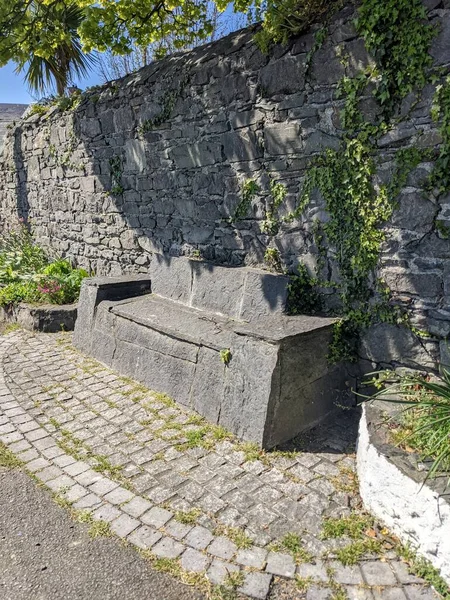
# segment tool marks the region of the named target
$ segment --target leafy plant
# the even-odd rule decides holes
[[[52,262],[43,249],[36,245],[30,232],[24,225],[20,225],[18,228],[4,235],[0,243],[0,306],[11,306],[20,302],[61,304],[72,303],[78,298],[82,281],[88,274],[85,270],[73,268],[70,262],[64,259],[59,259]]]
[[[310,276],[305,265],[302,263],[298,265],[297,273],[290,275],[288,287],[288,312],[293,315],[298,314],[314,314],[321,310],[322,306],[322,299],[317,290],[318,280]]]
[[[220,351],[220,356],[221,360],[227,367],[230,362],[232,357],[232,354],[229,348],[225,348]]]
[[[395,434],[399,443],[416,449],[424,459],[428,459],[432,461],[431,467],[428,472],[426,479],[435,475],[442,470],[448,471],[450,467],[450,369],[441,366],[441,373],[439,377],[433,378],[412,374],[403,375],[394,373],[382,374],[380,388],[371,398],[395,403],[403,407],[400,417],[400,430]]]

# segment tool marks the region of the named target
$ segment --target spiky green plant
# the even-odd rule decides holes
[[[427,459],[433,461],[425,479],[435,476],[440,472],[450,470],[450,369],[441,365],[440,375],[435,377],[410,374],[381,373],[371,375],[377,375],[380,389],[370,398],[398,404],[404,406],[399,415],[395,417],[400,423],[400,430],[396,435],[397,441],[402,444],[406,444],[419,452],[423,459]]]

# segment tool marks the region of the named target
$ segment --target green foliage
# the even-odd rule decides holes
[[[433,461],[427,477],[433,476],[442,470],[450,471],[450,370],[442,366],[440,378],[431,379],[413,375],[389,374],[390,382],[377,391],[372,398],[398,403],[403,409],[400,418],[400,428],[396,434],[396,439],[400,444],[417,449],[424,459],[429,459]]]
[[[21,302],[63,304],[75,302],[78,297],[82,281],[89,274],[82,269],[74,269],[68,260],[60,259],[51,262],[43,249],[36,245],[30,232],[23,224],[16,229],[4,235],[0,243],[0,306],[10,306]]]
[[[432,117],[436,122],[440,122],[439,131],[442,137],[442,141],[438,157],[436,158],[433,170],[427,183],[427,188],[436,188],[440,194],[450,192],[450,76],[448,76],[443,83],[437,86],[432,109]]]
[[[310,276],[306,267],[304,264],[299,264],[296,274],[290,274],[288,288],[288,312],[293,315],[298,314],[314,314],[318,312],[322,309],[322,299],[317,290],[317,286],[320,282],[315,278]]]
[[[16,228],[2,235],[0,239],[0,284],[7,284],[19,281],[31,276],[35,273],[40,271],[48,265],[49,260],[46,255],[44,250],[35,244],[31,233],[25,225],[19,224]]]
[[[297,35],[306,30],[311,24],[319,22],[326,16],[330,15],[343,4],[340,0],[268,0],[263,4],[262,0],[257,0],[256,7],[264,7],[264,17],[262,29],[255,36],[255,40],[263,53],[267,53],[273,43],[279,43],[286,44],[290,37]],[[236,8],[242,10],[241,6],[247,10],[248,5],[243,3],[235,3]],[[318,47],[320,43],[320,34],[317,43]]]
[[[229,348],[225,348],[220,350],[220,358],[221,360],[224,364],[226,367],[230,363],[232,356],[232,354]]]
[[[145,120],[138,129],[139,134],[142,135],[160,126],[169,119],[174,109],[176,102],[181,96],[184,89],[188,82],[188,76],[186,75],[181,78],[177,86],[166,91],[163,96],[159,99],[160,111],[155,117]]]
[[[378,79],[374,94],[386,114],[390,114],[403,98],[415,88],[421,88],[427,81],[427,70],[432,66],[432,58],[428,51],[436,30],[428,23],[425,8],[421,0],[363,0],[359,9],[356,24],[357,31],[364,37],[366,48],[375,59],[378,71]]]
[[[266,211],[265,219],[261,222],[261,231],[269,235],[277,235],[279,228],[278,210],[287,195],[287,187],[282,183],[271,179],[269,184],[270,194],[270,198],[268,207]]]
[[[279,250],[276,248],[268,247],[265,252],[264,257],[265,262],[270,269],[277,272],[282,272],[281,258]]]
[[[261,191],[259,186],[253,179],[249,179],[244,182],[242,187],[241,196],[241,200],[236,209],[232,217],[232,221],[238,221],[246,218],[250,209],[252,201],[257,194]]]
[[[418,557],[415,551],[409,546],[400,546],[396,548],[398,553],[408,565],[408,571],[412,574],[423,579],[430,584],[443,599],[450,600],[450,590],[448,585],[441,576],[439,570],[432,566],[432,564],[422,557]]]
[[[66,2],[45,2],[33,0],[22,4],[21,10],[16,3],[0,2],[0,32],[8,28],[9,38],[0,42],[0,64],[2,60],[14,59],[17,65],[16,72],[24,72],[26,82],[31,90],[42,93],[54,88],[59,96],[63,96],[70,81],[74,76],[81,77],[87,76],[95,60],[93,56],[84,53],[81,44],[79,30],[85,17],[83,3],[74,1]],[[4,5],[8,4],[10,12],[7,14],[5,23]],[[23,30],[29,28],[26,35]]]
[[[331,517],[325,519],[322,525],[322,538],[324,539],[339,538],[346,535],[352,539],[360,539],[364,533],[372,524],[372,519],[366,515],[355,513],[349,516],[337,518]]]
[[[122,160],[120,156],[115,155],[109,159],[110,170],[111,174],[111,193],[117,195],[123,194],[124,189],[122,183]]]

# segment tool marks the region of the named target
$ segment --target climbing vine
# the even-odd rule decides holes
[[[428,51],[436,30],[427,21],[426,12],[421,0],[363,0],[355,24],[375,62],[353,77],[344,77],[338,85],[338,97],[344,98],[340,119],[345,133],[338,149],[325,149],[310,165],[295,207],[285,218],[286,222],[300,218],[308,205],[313,191],[318,190],[323,198],[329,217],[326,222],[314,221],[312,233],[318,252],[316,275],[310,274],[303,264],[291,278],[289,305],[291,313],[315,312],[322,307],[317,288],[331,285],[340,293],[342,317],[335,326],[329,357],[332,362],[356,359],[360,330],[376,322],[408,323],[408,315],[389,303],[390,292],[386,285],[375,278],[382,244],[386,237],[381,226],[390,219],[397,204],[397,198],[406,183],[409,174],[420,162],[433,158],[431,149],[405,148],[397,150],[390,180],[382,185],[377,179],[378,140],[396,124],[396,110],[404,98],[412,91],[419,93],[424,85],[438,76],[432,69],[432,58]],[[450,190],[450,77],[437,88],[433,106],[432,118],[440,123],[439,128],[443,141],[427,186],[441,192]],[[360,108],[361,99],[372,93],[380,109],[373,121],[367,121]],[[339,277],[337,281],[323,281],[318,277],[328,257],[332,258],[338,267]],[[342,65],[347,66],[346,56],[341,56]]]

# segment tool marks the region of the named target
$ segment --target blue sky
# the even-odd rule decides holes
[[[23,74],[15,74],[15,66],[13,63],[9,63],[4,67],[0,68],[0,103],[14,103],[27,104],[35,100],[29,94],[26,84],[23,81]],[[101,78],[99,74],[93,72],[87,80],[83,80],[77,83],[79,87],[83,89],[89,86],[101,83]]]

